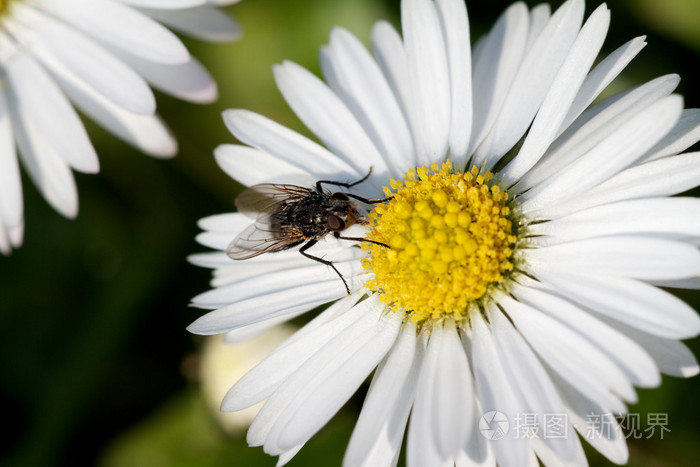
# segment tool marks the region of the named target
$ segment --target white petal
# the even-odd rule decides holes
[[[9,228],[0,223],[0,252],[5,255],[9,255],[12,251],[13,248],[18,248],[22,246],[22,242],[24,238],[24,219],[17,226]]]
[[[570,125],[595,99],[646,45],[645,37],[643,36],[631,40],[620,47],[607,56],[596,65],[586,77],[577,94],[575,99],[570,108],[565,119],[561,124],[559,132],[560,133],[567,129]]]
[[[206,1],[210,4],[221,6],[225,6],[232,5],[232,4],[240,2],[242,0],[208,0]]]
[[[524,250],[525,261],[538,271],[546,271],[554,273],[561,270],[589,274],[629,277],[648,280],[664,280],[691,277],[700,272],[700,251],[694,246],[682,242],[657,238],[633,236],[611,236],[572,241],[547,247]]]
[[[344,291],[337,290],[329,287],[334,281],[318,284],[309,284],[305,287],[291,291],[287,290],[271,295],[264,300],[263,297],[257,297],[220,308],[208,313],[194,321],[186,330],[194,334],[209,335],[224,333],[267,320],[290,315],[300,311],[307,311],[328,302],[339,298]],[[313,291],[323,290],[322,294],[314,294]]]
[[[279,455],[278,460],[276,467],[281,467],[285,465],[300,451],[304,444],[301,444],[289,450],[284,452]]]
[[[92,39],[81,34],[75,30],[52,18],[31,8],[22,8],[12,14],[22,21],[31,21],[34,25],[31,34],[23,27],[12,28],[14,32],[31,51],[55,74],[71,76],[75,81],[94,90],[125,110],[140,115],[150,115],[154,113],[156,106],[152,91],[143,79],[135,72],[95,43]]]
[[[315,307],[339,298],[346,294],[345,288],[339,277],[334,274],[323,276],[327,279],[316,283],[308,282],[296,287],[265,292],[261,295],[254,296],[245,300],[241,300],[211,312],[199,318],[188,327],[189,331],[196,334],[210,335],[225,332],[254,323],[303,310],[309,310]],[[351,290],[358,288],[364,283],[365,277],[344,275]],[[343,274],[346,268],[341,263],[338,268]],[[362,268],[356,262],[354,268]]]
[[[442,325],[433,325],[424,360],[421,365],[416,396],[409,426],[407,445],[407,464],[412,465],[437,465],[422,462],[429,456],[436,455],[441,462],[456,457],[474,429],[473,391],[469,364],[453,322],[449,321]]]
[[[386,21],[378,21],[372,29],[372,46],[376,62],[382,71],[398,102],[401,107],[405,120],[410,124],[414,147],[422,147],[422,143],[418,142],[419,135],[417,130],[419,123],[418,118],[415,114],[414,104],[411,97],[411,90],[408,75],[408,66],[406,54],[401,37],[394,27]],[[409,162],[415,165],[415,149],[412,154],[414,159]]]
[[[78,213],[78,199],[77,188],[71,170],[65,163],[48,145],[35,134],[29,138],[24,135],[24,130],[16,130],[17,141],[24,166],[48,203],[61,214],[69,218],[75,218]]]
[[[547,245],[593,237],[626,234],[659,234],[672,237],[700,236],[700,218],[689,213],[700,212],[700,200],[693,198],[655,198],[624,201],[592,207],[551,221],[530,226],[529,234],[545,236],[540,244]],[[669,185],[673,182],[666,181]]]
[[[496,467],[496,460],[493,451],[490,446],[490,440],[480,434],[474,433],[470,437],[467,443],[454,461],[455,467]],[[483,413],[476,400],[476,414]]]
[[[17,226],[22,222],[23,214],[23,203],[21,179],[17,157],[10,113],[6,99],[4,90],[0,90],[0,224],[4,228]]]
[[[642,198],[647,198],[638,202],[653,204],[662,202],[657,200],[647,199],[658,196],[667,196],[677,194],[697,186],[700,175],[700,153],[689,153],[645,163],[625,170],[582,195],[551,207],[545,207],[537,212],[537,217],[545,219],[551,219],[570,214],[591,207],[623,200]],[[610,207],[610,212],[618,208]],[[621,202],[618,206],[627,206]],[[591,211],[592,214],[600,211]],[[633,204],[629,207],[638,205]]]
[[[16,89],[13,85],[9,88],[8,101],[11,118],[14,124],[14,135],[24,167],[50,205],[66,217],[73,218],[78,214],[78,196],[74,178],[69,167],[48,141],[44,138],[45,134],[38,128],[31,112],[27,112],[15,93]]]
[[[230,285],[244,280],[248,280],[253,277],[258,277],[266,275],[272,272],[286,269],[289,270],[294,270],[301,265],[299,261],[283,261],[277,268],[273,263],[269,262],[233,261],[226,253],[220,252],[214,252],[214,257],[203,260],[214,265],[209,267],[216,267],[209,285],[213,288],[218,288]],[[193,264],[200,265],[195,261],[201,261],[201,259],[195,256],[194,261],[188,257]]]
[[[660,377],[658,369],[651,358],[634,340],[630,339],[579,308],[572,303],[548,293],[528,287],[517,286],[513,292],[517,299],[529,304],[553,318],[561,322],[577,332],[607,354],[625,373],[636,386],[653,387],[660,385]]]
[[[361,171],[356,171],[349,165],[323,147],[296,132],[277,123],[259,114],[245,110],[225,110],[222,116],[227,127],[239,140],[273,156],[277,159],[302,171],[312,174],[317,179],[325,178],[336,179],[342,179],[351,174],[361,177],[366,174],[369,166],[363,167]],[[268,165],[258,165],[261,170],[270,170]]]
[[[450,126],[450,79],[444,40],[438,13],[432,0],[406,0],[401,3],[402,30],[406,52],[409,78],[418,126],[415,130],[421,133],[419,140],[424,145],[417,148],[420,161],[424,160],[433,161],[441,159],[445,155],[448,145],[448,137]]]
[[[397,177],[402,175],[412,164],[415,159],[415,153],[408,125],[397,101],[389,85],[377,64],[359,40],[347,31],[336,27],[331,33],[330,45],[322,50],[321,59],[321,68],[329,85],[353,113],[361,125],[389,166],[393,168],[392,176]]]
[[[189,255],[187,258],[188,262],[197,266],[211,268],[222,268],[229,265],[233,262],[225,253],[219,252],[210,252],[206,253],[202,253]]]
[[[700,368],[693,354],[686,345],[679,341],[674,339],[665,339],[636,329],[613,320],[607,319],[606,322],[641,345],[652,357],[662,373],[677,377],[687,378],[692,377],[700,373]]]
[[[18,227],[9,229],[0,222],[0,253],[7,255],[11,254],[13,248],[19,248],[22,244],[24,229],[23,223]]]
[[[569,409],[568,417],[569,421],[586,441],[607,458],[617,464],[625,464],[628,459],[628,451],[623,433],[610,408],[590,399],[582,394],[555,374],[550,374]]]
[[[651,334],[667,338],[690,338],[700,333],[700,319],[692,308],[681,300],[668,293],[653,286],[629,278],[597,276],[559,272],[555,274],[536,272],[536,276],[546,284],[552,286],[555,291],[599,313]]]
[[[92,89],[83,85],[75,76],[67,75],[55,75],[63,90],[79,109],[101,125],[108,131],[147,154],[159,158],[165,158],[174,156],[178,149],[177,142],[167,127],[157,115],[138,115],[126,111]]]
[[[669,288],[687,289],[694,290],[700,290],[700,276],[694,276],[694,277],[683,279],[662,281],[658,280],[652,281],[646,281],[652,284],[660,287]]]
[[[265,274],[273,270],[268,263],[257,263],[252,265],[235,263],[226,253],[214,252],[217,258],[218,264],[214,265],[217,269],[213,272],[213,276],[210,282],[212,288],[222,287],[238,281],[247,279],[252,276]],[[195,262],[198,258],[195,257],[195,261],[188,259],[195,264],[200,265]],[[263,271],[256,271],[257,267]]]
[[[9,237],[10,243],[13,248],[18,248],[22,245],[24,233],[24,220],[18,226],[10,228],[8,232],[7,232]]]
[[[671,129],[667,135],[663,138],[640,159],[642,161],[650,161],[677,154],[690,147],[700,140],[700,109],[685,109],[678,123]]]
[[[236,344],[251,340],[268,330],[294,318],[304,313],[302,310],[301,312],[294,313],[269,320],[257,323],[230,331],[225,334],[224,341],[227,344]]]
[[[217,163],[225,173],[244,185],[251,186],[276,179],[287,180],[291,177],[305,176],[311,176],[299,168],[287,162],[258,149],[240,145],[226,144],[217,147],[213,152]]]
[[[227,305],[236,300],[260,297],[267,293],[275,293],[279,291],[313,283],[321,285],[336,279],[339,285],[345,288],[345,282],[353,291],[360,280],[359,276],[365,276],[366,272],[361,269],[360,260],[364,255],[359,248],[346,248],[334,254],[322,256],[333,262],[335,270],[325,265],[299,254],[298,249],[289,251],[306,260],[303,264],[299,263],[296,267],[284,267],[262,274],[245,277],[235,281],[229,279],[229,283],[199,295],[192,299],[192,303],[196,306],[204,308],[215,308]],[[313,255],[321,254],[321,250],[312,248]],[[293,268],[295,274],[289,275]],[[338,274],[342,275],[342,281]]]
[[[550,5],[546,3],[542,3],[534,6],[530,12],[530,16],[528,34],[525,50],[530,50],[541,33],[542,33],[550,19],[552,14]]]
[[[521,412],[517,415],[522,416],[526,413],[536,414],[538,424],[533,428],[537,429],[537,438],[542,439],[545,445],[553,451],[560,460],[572,460],[580,447],[575,437],[567,436],[563,438],[552,436],[547,425],[548,418],[555,414],[565,413],[565,407],[555,387],[541,363],[522,337],[504,315],[499,310],[492,308],[489,314],[495,340],[497,355],[503,356],[500,360],[504,371],[522,401]],[[560,427],[564,430],[569,427]]]
[[[443,466],[447,461],[439,455],[433,439],[432,425],[427,423],[421,423],[415,422],[419,416],[423,421],[430,416],[430,408],[423,408],[430,405],[430,395],[429,400],[418,407],[422,409],[419,413],[415,401],[412,409],[406,445],[406,462],[407,466],[435,465]],[[426,351],[428,344],[428,340],[432,333],[424,333],[419,336],[418,344],[423,354],[423,357],[417,380],[418,386],[423,382],[419,374],[426,365]]]
[[[489,139],[490,144],[479,149],[478,153],[481,160],[486,160],[492,164],[515,145],[530,125],[577,36],[583,18],[584,8],[584,0],[569,0],[554,13],[549,22],[527,53],[519,67]]]
[[[534,168],[527,173],[517,184],[523,190],[552,179],[563,169],[578,159],[612,134],[619,131],[622,126],[658,100],[669,95],[678,84],[680,78],[676,75],[666,75],[644,84],[634,89],[617,94],[589,108],[567,128],[565,132],[552,144],[545,155]]]
[[[262,277],[275,272],[286,271],[292,273],[300,268],[309,266],[309,259],[300,254],[297,250],[287,250],[273,255],[269,254],[243,261],[234,261],[224,253],[216,253],[222,257],[217,259],[219,268],[214,273],[214,277],[211,283],[212,287],[221,287],[258,277]],[[345,247],[335,248],[314,248],[314,252],[322,257],[329,256],[335,260],[356,258],[358,255],[354,248],[350,248]]]
[[[208,0],[116,0],[116,1],[140,7],[156,8],[163,9],[177,9],[188,8],[205,4]]]
[[[516,387],[507,375],[492,332],[487,326],[480,312],[471,313],[470,320],[472,335],[472,362],[477,394],[484,413],[495,411],[502,413],[512,424],[525,410],[522,401],[514,389]],[[490,444],[499,465],[505,467],[526,465],[528,456],[528,447],[527,438],[520,436],[517,432]],[[510,358],[508,354],[502,355],[503,359]],[[501,313],[496,310],[494,314]]]
[[[197,103],[211,103],[218,97],[218,87],[212,77],[199,61],[193,58],[183,63],[173,64],[157,63],[119,51],[115,51],[116,55],[138,73],[156,89],[181,99]]]
[[[0,223],[0,252],[5,255],[9,255],[12,251],[7,232],[5,226]]]
[[[250,219],[247,217],[239,213],[224,213],[210,216],[200,219],[197,224],[200,229],[210,231],[214,231],[232,233],[240,232],[241,228],[250,224]]]
[[[241,33],[240,27],[234,19],[221,9],[208,5],[202,5],[197,7],[182,10],[176,9],[166,9],[142,8],[141,11],[154,18],[160,22],[195,38],[210,41],[229,41],[237,39]]]
[[[262,276],[254,277],[239,281],[226,286],[213,289],[196,296],[191,300],[195,306],[206,308],[214,308],[224,306],[236,301],[242,301],[253,298],[313,283],[321,283],[331,281],[334,277],[341,282],[336,273],[326,265],[304,258],[308,260],[303,267],[296,268],[293,275],[287,270],[271,272]],[[349,248],[346,253],[326,258],[333,261],[334,265],[344,277],[350,277],[359,271],[358,253]]]
[[[530,439],[530,445],[537,458],[534,462],[534,466],[538,467],[542,465],[548,466],[553,465],[564,467],[579,467],[588,465],[585,452],[577,435],[568,422],[568,418],[565,412],[555,413],[558,417],[561,413],[567,424],[566,433],[566,440],[572,444],[572,453],[563,458],[547,444],[548,440],[543,440],[537,437]],[[560,438],[555,441],[561,441]]]
[[[523,210],[527,211],[537,207],[562,201],[576,196],[608,179],[629,166],[665,135],[677,122],[681,114],[683,102],[681,96],[673,95],[661,99],[640,112],[622,125],[618,130],[608,136],[580,158],[561,170],[553,179],[536,187],[524,194],[522,205]],[[615,154],[614,158],[609,154]]]
[[[77,0],[51,0],[42,2],[43,8],[94,37],[104,42],[147,60],[159,63],[185,63],[189,58],[189,53],[180,40],[168,29],[133,8],[124,6],[116,2],[101,0],[92,0],[88,2]]]
[[[552,369],[582,392],[590,395],[614,411],[624,411],[624,406],[610,390],[630,401],[636,401],[636,395],[627,378],[607,356],[596,347],[569,328],[547,316],[538,310],[505,295],[497,299],[518,330],[538,354]]]
[[[371,308],[365,312],[366,318],[356,325],[348,328],[314,355],[272,395],[261,411],[261,416],[268,406],[274,407],[277,400],[286,400],[287,404],[277,418],[265,441],[265,451],[272,454],[289,449],[309,439],[334,415],[351,396],[389,350],[395,341],[404,315],[396,312],[381,316],[385,306],[376,299],[371,297],[366,300]],[[254,423],[251,427],[251,433],[254,429]]]
[[[374,174],[383,180],[387,178],[388,168],[370,139],[347,107],[330,88],[318,78],[300,66],[291,62],[286,62],[273,68],[278,87],[289,105],[309,129],[335,154],[355,169],[356,174],[366,174],[369,167],[374,166]]]
[[[280,385],[312,356],[347,328],[357,323],[366,311],[366,306],[359,306],[353,309],[361,294],[354,294],[338,301],[311,321],[283,343],[261,362],[247,373],[229,390],[222,403],[222,411],[237,411],[251,406],[269,397]]]
[[[462,162],[466,159],[471,136],[472,118],[471,53],[469,24],[465,2],[457,0],[437,0],[436,4],[442,27],[447,51],[447,60],[450,83],[450,98],[451,110],[449,140],[450,157],[453,161]]]
[[[28,136],[33,138],[34,133],[51,147],[51,151],[59,156],[75,169],[90,173],[100,171],[97,156],[80,119],[68,100],[48,74],[33,60],[28,55],[18,54],[4,65],[12,101],[25,125],[30,125],[32,129]]]
[[[422,349],[416,345],[416,324],[409,320],[404,324],[400,335],[391,351],[379,366],[375,373],[343,460],[344,466],[362,466],[391,465],[399,454],[410,410],[415,396],[418,372],[422,358]]]
[[[13,248],[18,248],[22,245],[24,232],[24,221],[21,221],[19,225],[9,228],[0,223],[0,252],[6,255],[10,254]]]
[[[608,28],[610,20],[610,13],[605,4],[595,10],[583,26],[566,57],[543,101],[529,130],[522,147],[513,161],[504,168],[502,173],[511,181],[517,180],[538,161],[552,142],[559,134],[559,129],[603,44]]]
[[[527,8],[523,2],[516,2],[506,9],[501,15],[479,48],[475,49],[473,57],[473,95],[474,117],[469,154],[480,144],[491,130],[499,114],[522,59],[528,34],[529,20]],[[472,162],[479,166],[483,159],[477,155]]]

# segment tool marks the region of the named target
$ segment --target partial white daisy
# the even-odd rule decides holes
[[[238,201],[244,212],[203,218],[198,242],[219,251],[191,256],[192,263],[214,269],[213,289],[194,298],[195,306],[212,310],[188,327],[196,334],[226,333],[229,339],[244,339],[325,303],[334,302],[235,384],[223,401],[222,410],[236,411],[265,400],[248,433],[247,442],[287,462],[345,403],[374,370],[369,391],[345,456],[345,465],[395,465],[407,428],[407,461],[409,466],[474,465],[585,465],[580,436],[614,463],[625,463],[629,453],[615,417],[638,399],[634,387],[657,387],[661,372],[683,378],[698,374],[697,362],[680,340],[698,335],[700,319],[687,304],[658,287],[700,288],[699,199],[672,196],[700,184],[700,153],[678,154],[700,139],[700,111],[683,109],[682,97],[672,94],[679,77],[668,75],[593,103],[644,46],[644,37],[628,41],[594,65],[608,31],[609,10],[601,5],[584,21],[584,0],[569,0],[553,13],[545,4],[530,9],[516,2],[503,13],[489,33],[471,48],[467,13],[462,0],[402,0],[402,36],[386,21],[374,27],[371,54],[347,30],[335,29],[320,55],[324,81],[292,62],[274,68],[277,83],[288,103],[323,146],[248,110],[225,111],[224,123],[244,145],[222,145],[215,158],[224,171],[243,184],[285,183],[303,186],[302,193],[314,193],[314,180],[357,182],[373,167],[370,179],[349,188],[322,184],[322,188],[370,199],[392,196],[388,202],[367,204],[353,198],[356,209],[367,211],[367,223],[343,230],[343,203],[317,209],[320,220],[294,219],[286,214],[307,210],[311,196],[273,198],[257,207],[266,212],[252,221],[250,197],[265,190],[278,196],[285,189],[257,186]],[[302,234],[293,227],[325,225],[330,231],[375,242],[350,242],[314,229]],[[298,253],[305,239],[323,237],[305,253],[332,263],[335,269]],[[291,231],[302,244],[281,251],[258,254],[289,240]],[[554,416],[565,436],[547,436]],[[527,434],[514,428],[527,419]]]
[[[235,412],[223,412],[219,410],[220,402],[227,392],[231,385],[261,361],[281,343],[292,335],[295,328],[289,325],[281,325],[268,330],[255,338],[235,343],[227,342],[223,335],[210,336],[206,338],[196,364],[198,371],[197,378],[200,382],[204,401],[210,410],[213,417],[224,430],[231,434],[240,435],[246,431],[263,403]]]
[[[21,245],[23,234],[23,201],[17,153],[23,166],[49,204],[66,217],[73,218],[78,214],[78,198],[72,170],[88,173],[99,172],[97,155],[74,106],[118,137],[153,157],[171,157],[177,152],[177,141],[155,113],[156,105],[151,87],[191,102],[211,102],[217,98],[217,85],[201,64],[191,56],[182,42],[168,27],[205,40],[228,41],[239,36],[239,26],[219,7],[237,0],[0,0],[0,251],[6,254]]]

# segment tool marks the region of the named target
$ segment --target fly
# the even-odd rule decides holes
[[[342,236],[341,232],[355,223],[362,224],[364,222],[351,199],[367,204],[375,204],[387,201],[391,198],[377,199],[368,199],[349,193],[323,191],[323,184],[349,188],[364,182],[371,174],[371,170],[361,179],[351,183],[326,180],[316,181],[315,189],[286,184],[259,184],[245,189],[235,200],[238,211],[255,219],[255,223],[244,230],[231,242],[227,249],[227,255],[234,260],[244,260],[266,253],[286,250],[301,244],[299,251],[302,255],[332,268],[341,279],[349,295],[350,290],[345,280],[332,262],[306,252],[326,235],[332,232],[334,236],[339,239],[373,243],[387,247],[387,245],[364,238]]]

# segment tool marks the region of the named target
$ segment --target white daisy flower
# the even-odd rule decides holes
[[[218,7],[237,0],[0,0],[0,251],[6,254],[21,245],[23,234],[23,205],[21,181],[16,149],[24,167],[49,204],[66,217],[73,218],[78,214],[78,199],[72,170],[88,173],[100,171],[97,156],[74,106],[115,135],[148,154],[157,157],[168,157],[177,153],[177,143],[168,129],[155,113],[156,103],[150,87],[192,102],[211,102],[217,98],[217,85],[201,64],[193,58],[178,37],[165,26],[202,39],[215,41],[232,40],[240,34],[237,24]]]
[[[204,401],[219,426],[232,435],[238,435],[246,431],[263,403],[257,404],[244,410],[233,412],[223,412],[219,410],[221,401],[231,386],[246,373],[261,361],[282,342],[291,336],[295,329],[290,325],[279,325],[256,337],[233,345],[226,343],[223,335],[209,336],[203,346],[199,359],[196,363],[198,370],[197,377],[200,381]]]
[[[247,435],[248,442],[287,462],[344,404],[374,370],[369,391],[345,456],[345,465],[395,465],[407,429],[407,463],[411,466],[468,465],[586,464],[579,435],[614,463],[625,463],[629,453],[615,417],[638,399],[634,387],[657,387],[662,373],[685,378],[699,373],[695,358],[680,340],[698,335],[700,320],[692,307],[658,287],[699,288],[700,199],[670,197],[700,184],[700,153],[678,154],[700,139],[700,111],[683,109],[682,97],[672,93],[680,78],[667,75],[620,94],[592,103],[644,46],[644,38],[632,39],[595,64],[611,19],[604,4],[584,20],[584,0],[569,0],[552,13],[547,5],[512,4],[472,49],[465,5],[461,0],[402,0],[402,38],[390,24],[380,21],[373,30],[371,54],[347,30],[335,29],[320,55],[324,81],[292,62],[274,68],[277,83],[289,105],[325,147],[252,112],[234,109],[224,113],[225,124],[244,145],[222,145],[215,154],[221,168],[242,184],[283,183],[303,186],[299,198],[270,198],[257,221],[249,219],[250,197],[265,191],[276,195],[291,188],[256,187],[237,201],[244,211],[202,219],[199,242],[220,251],[192,256],[193,263],[214,269],[213,289],[194,298],[194,305],[212,310],[188,327],[196,334],[226,333],[230,341],[246,338],[325,303],[337,300],[236,383],[223,400],[223,411],[236,411],[265,400]],[[370,179],[349,187],[322,184],[322,188],[370,199],[391,196],[389,201],[367,204],[351,198],[314,196],[335,205],[317,207],[321,221],[292,219],[309,208],[315,180],[360,181],[372,166]],[[357,217],[349,204],[368,210],[367,223],[344,230],[342,221]],[[275,253],[256,254],[319,236],[319,242],[301,254],[298,245]],[[546,436],[552,417],[558,415],[562,436]],[[514,428],[528,414],[532,437]],[[328,227],[299,234],[298,226]],[[322,233],[365,239],[355,243]]]

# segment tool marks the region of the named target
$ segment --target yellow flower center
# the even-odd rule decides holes
[[[448,161],[438,170],[437,164],[433,164],[431,174],[427,167],[409,170],[405,182],[391,180],[391,189],[384,189],[387,196],[394,196],[388,203],[377,206],[369,215],[372,228],[367,238],[390,247],[365,242],[362,247],[369,252],[362,265],[375,274],[367,283],[367,287],[380,294],[380,299],[395,309],[406,310],[415,322],[446,317],[463,318],[470,304],[485,296],[492,286],[500,284],[514,268],[512,257],[517,237],[514,233],[508,194],[499,187],[492,172],[481,173],[475,166],[469,173],[454,172]]]

